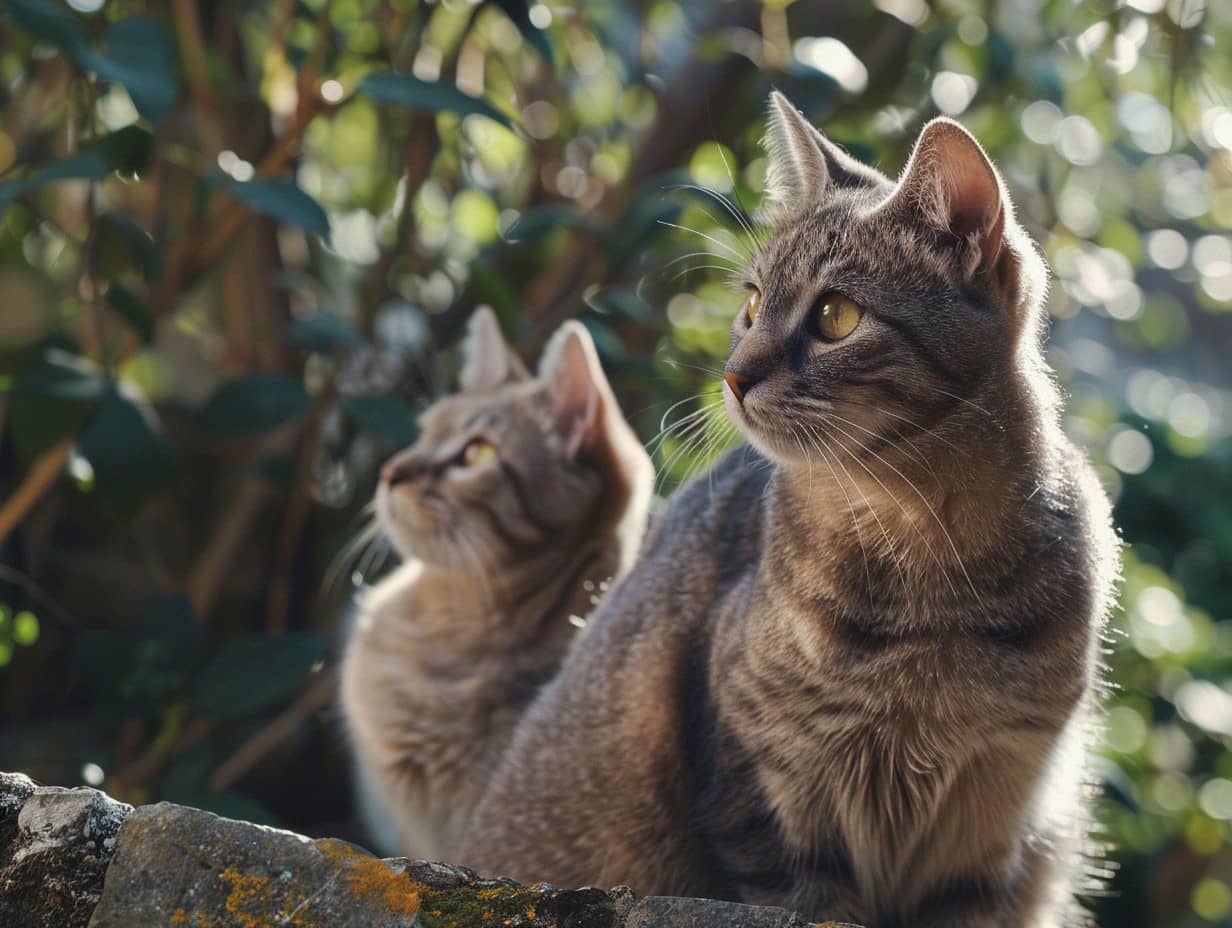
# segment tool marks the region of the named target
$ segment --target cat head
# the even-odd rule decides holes
[[[485,308],[474,313],[464,342],[460,392],[440,399],[421,415],[419,440],[384,464],[377,493],[377,514],[398,552],[436,566],[486,572],[514,562],[551,553],[603,533],[640,533],[653,480],[649,459],[621,414],[585,327],[568,321],[551,337],[536,374],[531,375],[505,342],[494,314]]]
[[[800,461],[835,439],[850,450],[886,444],[910,422],[929,428],[954,413],[991,378],[1001,376],[1036,351],[1044,264],[1015,218],[1002,179],[976,140],[956,122],[941,117],[925,125],[897,181],[851,158],[816,129],[777,91],[769,103],[767,190],[771,231],[741,281],[747,297],[733,325],[724,394],[728,412],[753,443],[779,462]]]

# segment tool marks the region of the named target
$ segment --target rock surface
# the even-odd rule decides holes
[[[546,884],[523,886],[504,879],[481,879],[465,868],[397,858],[382,860],[353,845],[333,839],[314,840],[293,833],[221,818],[210,813],[166,803],[132,809],[95,790],[40,788],[19,774],[0,774],[0,927],[15,928],[435,928],[809,928],[807,921],[787,911],[708,900],[649,897],[638,901],[627,888],[558,890]]]
[[[37,787],[26,777],[5,773],[0,776],[0,924],[8,928],[84,928],[100,898],[107,866],[115,851],[118,829],[132,807],[114,800],[97,790]]]

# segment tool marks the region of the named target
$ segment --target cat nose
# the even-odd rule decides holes
[[[400,483],[408,482],[426,471],[422,463],[407,455],[399,455],[387,462],[380,471],[380,480],[391,488]]]
[[[729,370],[724,373],[725,381],[738,401],[743,404],[745,393],[764,378]]]

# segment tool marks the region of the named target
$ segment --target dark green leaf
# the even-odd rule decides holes
[[[142,650],[156,655],[157,660],[167,666],[186,673],[191,669],[198,655],[202,637],[202,624],[186,594],[182,593],[173,593],[156,598],[138,618],[136,629],[137,639]]]
[[[15,378],[9,394],[8,411],[8,424],[19,451],[25,456],[34,456],[46,450],[65,437],[76,433],[86,421],[105,392],[105,383],[101,377],[73,356],[61,351],[48,351]]]
[[[99,180],[106,174],[107,164],[101,155],[96,152],[86,152],[70,158],[55,162],[36,173],[0,184],[0,215],[13,200],[48,183],[64,179],[76,179]]]
[[[87,52],[79,56],[85,66],[90,67],[104,80],[122,84],[128,92],[138,112],[152,123],[158,123],[173,109],[179,94],[179,81],[174,47],[164,26],[155,18],[144,16],[131,16],[120,20],[108,28],[102,38],[103,53]]]
[[[589,301],[593,306],[602,311],[622,316],[645,325],[654,323],[656,315],[652,307],[636,291],[626,288],[605,289]]]
[[[289,325],[288,337],[291,342],[303,348],[320,353],[328,353],[340,348],[362,345],[365,341],[352,326],[335,313],[321,310],[295,317]]]
[[[321,236],[327,236],[331,233],[328,217],[321,205],[289,179],[259,179],[242,182],[226,178],[225,182],[231,194],[257,212],[279,221],[298,226]]]
[[[149,164],[153,146],[153,135],[147,130],[135,124],[122,128],[104,135],[92,143],[89,148],[98,152],[112,169],[123,174],[132,175],[140,174]]]
[[[53,44],[74,56],[89,48],[89,38],[85,28],[63,5],[47,3],[42,0],[4,0],[3,6],[18,25],[39,39]]]
[[[109,286],[106,296],[107,305],[129,325],[141,338],[143,342],[148,343],[152,340],[154,332],[153,319],[146,304],[128,288],[119,283],[113,283]]]
[[[363,432],[385,440],[398,448],[414,442],[417,432],[415,412],[397,397],[388,395],[344,396],[341,401],[342,409],[351,421]]]
[[[544,58],[548,63],[553,63],[554,59],[552,48],[545,31],[535,26],[531,21],[529,15],[530,3],[525,0],[495,0],[496,5],[500,7],[517,27],[523,36]]]
[[[488,117],[507,127],[511,127],[511,121],[507,116],[482,99],[467,95],[453,85],[422,80],[411,75],[392,72],[380,72],[367,74],[358,84],[357,91],[381,103],[417,110],[452,112],[462,116],[476,114]]]
[[[167,801],[188,805],[192,804],[191,800],[195,799],[208,790],[207,779],[213,768],[213,759],[210,745],[203,743],[199,743],[187,749],[169,765],[163,777],[161,787],[161,798]]]
[[[198,423],[203,432],[217,436],[236,436],[257,434],[290,423],[304,414],[310,405],[310,399],[301,381],[280,374],[254,374],[224,383],[215,391],[199,414]]]
[[[109,213],[98,218],[94,231],[95,241],[91,257],[93,270],[99,276],[109,280],[121,278],[131,269],[138,269],[145,279],[152,280],[162,276],[162,256],[152,237],[136,223],[125,217]]]
[[[530,210],[521,216],[508,231],[505,236],[508,241],[522,243],[534,241],[562,227],[572,227],[594,232],[602,232],[604,227],[597,219],[567,206],[553,205]]]
[[[106,502],[125,511],[135,511],[152,490],[165,483],[174,476],[176,465],[175,451],[168,441],[152,427],[145,414],[132,399],[120,392],[115,385],[109,385],[100,406],[80,434],[77,442],[79,451],[90,463],[94,473],[94,484]]]
[[[312,666],[326,654],[330,638],[324,634],[288,633],[274,637],[254,637],[229,642],[199,676],[195,690],[194,703],[198,710],[211,717],[232,718],[249,715],[286,700],[302,687]]]

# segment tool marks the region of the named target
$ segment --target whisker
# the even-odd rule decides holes
[[[704,232],[664,220],[658,220],[659,224],[697,235],[726,250],[736,258],[737,262],[745,262],[746,256],[741,254],[729,245]]]
[[[664,269],[672,266],[682,261],[695,257],[710,257],[720,261],[729,261],[732,260],[711,251],[707,251],[702,250],[688,253],[677,257],[667,262],[663,265]],[[733,269],[739,270],[734,261],[732,263]]]
[[[867,589],[871,600],[873,586],[867,550],[862,537],[862,533],[850,497],[830,462],[826,451],[821,449],[823,445],[829,451],[827,444],[814,427],[806,424],[803,426],[809,434],[813,436],[811,443],[819,453],[830,472],[837,486],[844,497],[861,552],[866,578]]]
[[[920,499],[929,513],[940,528],[973,594],[980,600],[979,594],[965,566],[948,530],[924,495],[911,480],[877,452],[866,448],[840,426],[835,426],[866,453],[870,454],[898,475]],[[895,501],[916,530],[945,575],[953,593],[957,594],[940,558],[932,548],[924,535],[898,499],[873,472],[866,467],[868,471]]]
[[[876,522],[888,549],[900,579],[904,597],[909,596],[909,588],[903,568],[904,562],[902,556],[893,542],[884,524],[865,493],[841,459],[836,454],[835,459],[847,476],[852,486],[860,496],[866,509]],[[849,457],[855,463],[864,466],[854,454],[840,443],[835,445]]]
[[[667,189],[691,189],[711,197],[721,204],[747,233],[752,238],[756,240],[757,234],[743,210],[738,211],[731,200],[715,189],[697,184],[676,184],[671,186]],[[724,163],[727,163],[724,155]]]

